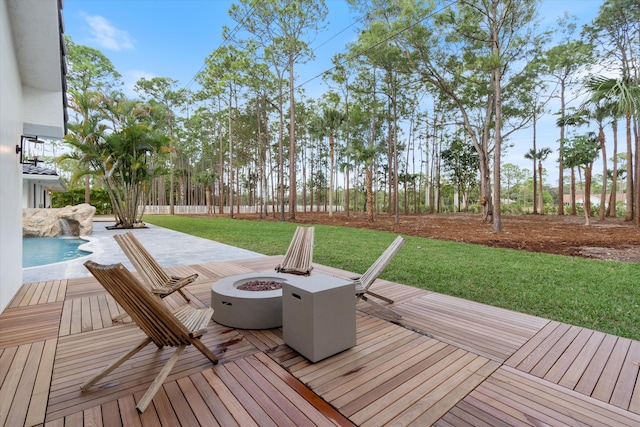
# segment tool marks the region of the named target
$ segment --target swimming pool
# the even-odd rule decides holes
[[[79,246],[89,241],[75,237],[25,237],[23,241],[22,268],[26,268],[61,262],[70,260],[91,254],[92,252],[80,250]]]

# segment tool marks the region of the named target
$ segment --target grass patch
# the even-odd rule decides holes
[[[405,236],[408,241],[381,276],[387,280],[537,316],[633,339],[640,339],[640,263],[620,263],[529,252]],[[285,253],[297,225],[289,222],[234,220],[227,218],[195,218],[175,216],[148,216],[144,218],[149,223],[268,255],[281,255]],[[396,237],[393,233],[346,227],[315,225],[314,262],[362,274]]]

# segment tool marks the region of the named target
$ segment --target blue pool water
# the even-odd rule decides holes
[[[91,252],[85,251],[78,249],[79,246],[87,242],[87,240],[73,237],[30,237],[28,238],[23,238],[23,246],[22,267],[25,268],[49,264],[66,261],[91,254]]]

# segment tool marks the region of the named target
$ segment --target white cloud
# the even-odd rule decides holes
[[[114,27],[108,20],[101,16],[97,15],[90,15],[84,14],[83,17],[90,27],[90,30],[93,37],[92,40],[101,48],[109,50],[118,51],[128,49],[133,49],[135,40],[131,38],[128,32]]]
[[[123,90],[126,95],[131,98],[137,98],[141,96],[135,92],[134,88],[136,83],[142,78],[149,80],[157,76],[155,74],[139,70],[128,70],[123,73],[124,86]]]

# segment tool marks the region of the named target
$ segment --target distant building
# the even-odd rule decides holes
[[[601,198],[599,193],[597,194],[591,194],[590,196],[591,206],[599,206]],[[616,196],[616,203],[622,203],[625,207],[627,203],[627,195],[624,193],[618,193]],[[575,204],[584,204],[584,194],[576,194],[575,199]],[[571,200],[571,195],[565,194],[563,197],[563,204],[566,206],[570,206]],[[608,206],[609,201],[611,196],[607,193],[605,206]]]
[[[59,139],[64,136],[66,129],[66,94],[62,6],[62,0],[0,0],[0,91],[0,310],[4,309],[22,284],[22,237],[23,177],[24,145],[27,138],[38,140],[42,138]]]
[[[68,187],[58,174],[53,170],[29,164],[23,164],[23,191],[22,208],[44,208],[51,207],[51,194],[54,192],[61,192],[68,191]]]

